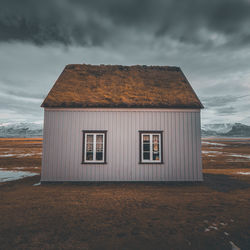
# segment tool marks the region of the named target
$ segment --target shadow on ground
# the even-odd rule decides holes
[[[205,174],[203,175],[204,179],[204,185],[214,190],[221,192],[228,192],[241,189],[245,189],[250,188],[250,184],[248,182],[234,178],[230,176],[221,174]]]
[[[204,180],[203,182],[147,182],[43,182],[42,185],[51,185],[76,186],[74,185],[81,186],[96,186],[125,187],[136,185],[139,186],[163,186],[168,187],[166,186],[173,187],[194,187],[205,186],[219,192],[228,192],[236,190],[245,189],[250,188],[250,183],[246,181],[237,179],[228,175],[220,174],[210,174],[206,173],[208,174],[203,174]]]

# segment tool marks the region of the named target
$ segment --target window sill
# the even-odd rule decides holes
[[[164,164],[163,160],[162,162],[139,162],[139,164],[149,164],[147,165],[152,164]]]
[[[107,164],[107,162],[81,162],[81,164],[87,165],[92,164],[90,165],[96,164],[100,165],[103,164]]]

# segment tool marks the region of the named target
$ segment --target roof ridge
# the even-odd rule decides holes
[[[65,67],[65,69],[73,69],[77,67],[96,67],[119,68],[137,68],[158,69],[156,68],[163,69],[170,69],[174,70],[179,71],[181,70],[179,66],[175,66],[161,65],[138,65],[140,64],[133,65],[129,65],[111,64],[101,64],[97,65],[93,64],[88,64],[82,63],[84,64],[67,64]]]

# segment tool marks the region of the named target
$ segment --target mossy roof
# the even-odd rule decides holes
[[[76,64],[72,64],[66,66],[47,96],[41,106],[55,108],[97,108],[192,108],[199,109],[203,107],[200,101],[188,81],[179,67],[161,66],[146,66],[138,65],[132,66],[110,65],[98,65]]]

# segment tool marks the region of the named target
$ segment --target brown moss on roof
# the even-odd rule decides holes
[[[140,108],[204,108],[179,67],[157,66],[139,66],[101,65],[99,66],[95,65],[77,64],[75,65],[67,65],[44,101],[41,106],[44,107],[60,107],[73,108],[100,107],[113,108],[115,107]]]

